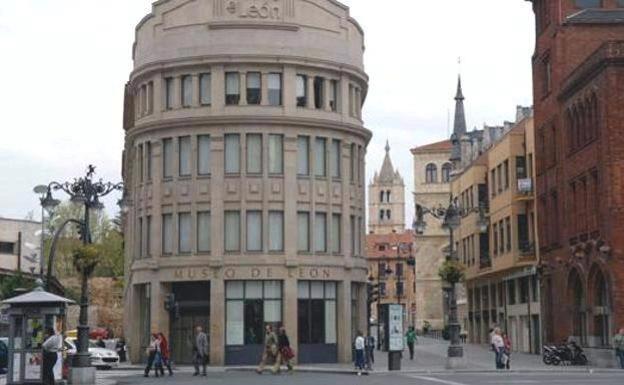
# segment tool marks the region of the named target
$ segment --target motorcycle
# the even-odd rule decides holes
[[[572,340],[570,343],[564,343],[558,346],[552,345],[543,345],[543,362],[547,365],[563,365],[584,366],[588,364],[588,360],[582,348]]]
[[[557,347],[553,345],[544,345],[542,350],[543,352],[543,360],[544,364],[549,365],[553,365],[557,366],[561,364],[561,359]]]

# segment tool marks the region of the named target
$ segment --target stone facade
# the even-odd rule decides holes
[[[364,34],[347,7],[333,0],[224,1],[160,0],[137,27],[133,51],[134,67],[126,88],[124,123],[126,133],[123,178],[134,204],[125,221],[126,257],[125,324],[132,361],[141,360],[149,331],[169,332],[176,362],[189,362],[193,325],[203,325],[210,338],[210,365],[256,363],[261,354],[264,324],[284,325],[300,362],[351,362],[351,341],[356,331],[365,329],[367,264],[364,255],[365,216],[364,157],[372,133],[363,127],[361,108],[368,89],[368,78],[363,68]],[[172,293],[175,297],[171,313],[163,305]]]
[[[403,179],[397,170],[393,167],[390,156],[390,147],[387,143],[385,148],[386,154],[380,171],[376,172],[368,187],[369,205],[369,220],[368,225],[370,234],[382,234],[401,233],[405,231],[405,185]]]
[[[427,220],[428,225],[423,235],[415,235],[415,243],[414,254],[416,261],[415,277],[416,309],[416,327],[420,329],[425,321],[431,324],[432,329],[441,330],[445,323],[445,304],[443,284],[438,274],[438,270],[445,259],[445,249],[448,245],[449,241],[448,233],[441,228],[441,221],[429,216]],[[448,140],[411,149],[414,165],[414,199],[417,204],[429,208],[441,205],[448,205],[450,197],[450,175],[451,141]],[[442,175],[442,169],[448,170],[448,174]],[[426,170],[429,169],[429,178]]]
[[[3,274],[14,274],[19,272],[38,275],[40,271],[40,266],[39,262],[41,246],[41,222],[37,222],[26,220],[0,218],[0,276]]]
[[[545,341],[556,342],[571,335],[583,345],[594,363],[606,366],[615,366],[611,348],[611,337],[624,323],[624,218],[621,214],[624,207],[622,180],[624,161],[622,127],[624,119],[624,103],[621,96],[624,92],[624,27],[621,4],[614,0],[607,0],[591,4],[563,0],[536,1],[532,2],[536,17],[536,48],[533,58],[536,139],[537,185],[542,282]]]

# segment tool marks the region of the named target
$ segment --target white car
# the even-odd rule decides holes
[[[104,348],[100,348],[90,341],[89,344],[90,361],[93,366],[99,369],[107,369],[116,368],[119,364],[119,356],[115,351]],[[65,338],[65,345],[68,355],[74,355],[77,351],[75,339]]]

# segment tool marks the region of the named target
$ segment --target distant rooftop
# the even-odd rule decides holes
[[[424,152],[439,152],[448,151],[450,152],[452,148],[452,144],[450,140],[446,140],[442,141],[428,144],[411,149],[412,154]]]
[[[35,224],[39,224],[40,226],[41,222],[39,221],[23,219],[7,218],[0,216],[0,222],[6,221],[13,222],[17,222]]]

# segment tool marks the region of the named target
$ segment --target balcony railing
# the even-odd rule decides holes
[[[521,241],[519,247],[521,257],[522,256],[530,256],[535,254],[535,244],[529,241]]]
[[[491,268],[492,266],[492,261],[489,255],[484,256],[482,255],[479,261],[479,267],[480,269],[484,269]]]

